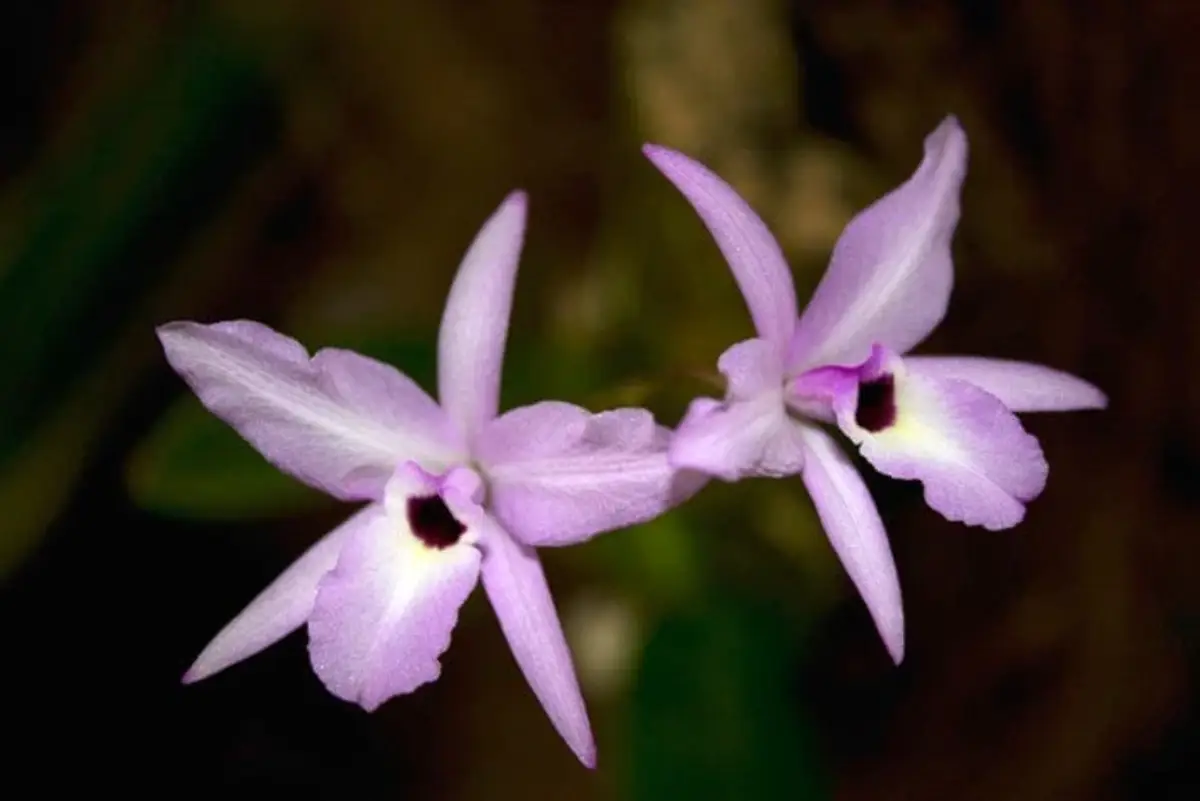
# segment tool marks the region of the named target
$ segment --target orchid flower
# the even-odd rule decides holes
[[[652,519],[690,494],[666,460],[669,433],[644,409],[623,409],[596,414],[566,403],[542,402],[498,415],[501,369],[526,213],[525,195],[511,194],[483,227],[466,254],[449,294],[438,341],[440,406],[413,381],[392,367],[349,351],[326,347],[311,357],[302,345],[255,321],[215,323],[172,322],[157,329],[168,360],[209,410],[224,420],[279,469],[341,500],[370,502],[308,550],[215,637],[184,676],[185,683],[203,679],[262,650],[307,622],[312,668],[331,693],[371,711],[388,699],[436,679],[461,607],[480,579],[520,668],[560,734],[584,765],[595,766],[595,745],[571,657],[535,547],[574,544],[602,532]]]
[[[727,348],[717,363],[727,382],[725,400],[694,399],[677,430],[668,454],[672,464],[730,481],[750,476],[801,476],[831,543],[862,596],[894,661],[904,658],[904,624],[899,585],[887,537],[875,505],[851,462],[819,424],[835,424],[877,470],[891,477],[922,481],[926,503],[950,520],[997,530],[1015,526],[1046,483],[1048,467],[1037,440],[1025,431],[1013,412],[1056,411],[1105,407],[1106,397],[1095,387],[1071,375],[1038,365],[973,357],[907,356],[944,318],[952,285],[951,239],[960,213],[960,188],[966,172],[967,141],[955,117],[948,117],[925,139],[923,160],[911,178],[852,219],[833,249],[830,265],[803,315],[798,315],[795,289],[781,249],[761,219],[734,190],[702,164],[666,148],[647,144],[643,152],[690,202],[718,244],[747,303],[758,336]]]

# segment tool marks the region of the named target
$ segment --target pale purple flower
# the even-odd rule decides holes
[[[567,403],[543,402],[498,415],[501,368],[526,213],[525,194],[514,192],[485,224],[463,259],[444,311],[439,340],[439,404],[395,368],[349,351],[326,347],[311,357],[299,343],[255,322],[171,323],[157,329],[168,360],[210,410],[226,421],[278,468],[340,499],[370,503],[306,552],[213,639],[183,679],[200,680],[258,652],[307,622],[311,664],[331,693],[371,711],[388,699],[436,679],[461,606],[480,578],[518,663],[557,730],[585,766],[595,766],[595,746],[570,655],[535,547],[575,544],[596,534],[653,518],[698,488],[682,486],[665,457],[670,434],[646,410],[624,409],[597,414]]]
[[[718,244],[747,302],[758,336],[731,346],[717,365],[728,381],[725,400],[693,400],[670,448],[671,463],[731,481],[745,477],[801,475],[832,544],[865,601],[894,660],[902,660],[904,627],[899,585],[886,534],[875,505],[849,459],[817,424],[836,424],[880,473],[923,482],[926,503],[949,519],[994,530],[1015,526],[1023,517],[1026,504],[1042,491],[1049,471],[1037,440],[1026,432],[1013,412],[1052,411],[1105,407],[1107,399],[1094,385],[1043,366],[973,357],[907,356],[944,318],[953,281],[950,242],[960,213],[959,194],[966,169],[967,141],[956,119],[950,116],[925,140],[923,162],[907,181],[853,218],[837,242],[827,271],[803,315],[798,315],[794,285],[779,246],[762,221],[730,186],[702,165],[662,146],[647,145],[644,152],[691,203]]]

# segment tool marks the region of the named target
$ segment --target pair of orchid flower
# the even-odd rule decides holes
[[[836,244],[829,268],[801,316],[788,266],[768,228],[731,187],[699,163],[666,148],[646,145],[645,154],[690,201],[723,252],[749,308],[758,336],[731,346],[717,361],[728,387],[724,400],[695,399],[674,434],[641,408],[596,413],[553,400],[498,413],[501,368],[526,214],[526,197],[513,192],[487,221],[466,254],[448,296],[438,342],[440,405],[397,369],[349,351],[326,347],[311,357],[301,344],[256,322],[168,323],[157,330],[168,360],[204,403],[281,470],[340,499],[369,503],[308,550],[215,637],[183,678],[198,681],[258,652],[307,622],[312,666],[330,693],[370,709],[436,679],[462,604],[481,579],[517,662],[560,735],[586,766],[595,766],[595,745],[568,649],[535,548],[574,544],[607,531],[650,520],[692,496],[708,478],[800,475],[827,534],[897,663],[904,654],[904,626],[899,584],[883,524],[861,478],[822,424],[837,426],[875,468],[888,476],[922,481],[927,504],[951,520],[998,530],[1016,525],[1046,482],[1048,467],[1039,446],[1013,412],[1101,408],[1106,402],[1102,392],[1078,378],[1041,366],[980,358],[906,356],[944,317],[952,284],[951,243],[968,156],[965,135],[952,116],[925,139],[923,160],[909,180],[853,218]]]

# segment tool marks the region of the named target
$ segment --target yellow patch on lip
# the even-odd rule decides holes
[[[946,416],[936,396],[918,381],[913,381],[898,370],[892,373],[895,416],[891,424],[878,432],[870,432],[853,421],[853,428],[846,432],[858,445],[869,441],[874,450],[943,462],[962,463],[964,458],[961,448],[939,423]]]

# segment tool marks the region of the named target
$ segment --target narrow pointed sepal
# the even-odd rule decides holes
[[[1069,411],[1107,408],[1108,400],[1104,392],[1094,385],[1076,376],[1041,365],[1007,360],[965,356],[905,356],[905,363],[909,371],[933,379],[957,380],[972,384],[997,398],[1011,411],[1019,413]]]
[[[356,532],[375,523],[382,514],[380,505],[373,504],[364,508],[316,543],[289,567],[213,638],[184,675],[183,683],[191,683],[205,679],[267,648],[303,625],[312,611],[321,579],[336,566],[343,543]]]
[[[438,384],[440,401],[447,414],[469,438],[473,438],[480,428],[496,415],[498,408],[502,368],[518,266],[524,238],[528,201],[524,192],[516,191],[509,194],[482,227],[463,258],[445,304],[438,342]]]
[[[782,348],[787,346],[796,325],[797,307],[794,285],[790,269],[778,243],[762,220],[731,186],[702,164],[679,152],[656,145],[645,145],[642,151],[688,200],[713,237],[727,262],[742,293],[760,337]]]
[[[861,477],[849,459],[829,436],[817,428],[805,427],[804,437],[807,448],[805,468],[802,477],[830,542],[863,600],[892,659],[898,664],[903,660],[905,647],[905,625],[899,580],[885,529],[876,507]]]
[[[485,553],[482,569],[483,584],[517,663],[557,731],[580,761],[589,769],[596,766],[596,748],[585,705],[568,647],[540,560],[534,548],[520,544],[493,521],[481,542]]]

